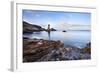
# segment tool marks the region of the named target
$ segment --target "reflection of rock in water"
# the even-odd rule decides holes
[[[48,38],[50,41],[50,32],[48,32]]]

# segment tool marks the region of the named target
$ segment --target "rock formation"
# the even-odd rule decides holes
[[[88,53],[86,46],[84,49],[80,49],[76,47],[72,46],[68,45],[70,46],[64,47],[64,43],[59,41],[48,40],[38,39],[24,39],[23,42],[23,62],[31,62],[46,61],[57,61],[72,60],[77,60],[86,59],[90,59],[91,57],[90,51]],[[90,48],[88,45],[89,51],[90,49]]]

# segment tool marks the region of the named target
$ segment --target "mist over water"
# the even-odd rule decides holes
[[[48,32],[42,31],[40,32],[33,32],[33,34],[24,34],[25,37],[34,38],[40,39],[51,40],[59,40],[63,42],[64,42],[64,46],[71,45],[71,46],[75,46],[79,48],[84,48],[85,47],[87,43],[91,42],[91,31],[69,31],[65,32],[59,31],[51,31],[49,35]]]

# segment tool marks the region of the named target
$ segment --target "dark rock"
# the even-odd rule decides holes
[[[31,33],[35,32],[44,31],[45,29],[40,26],[33,24],[31,24],[27,22],[23,21],[23,33]]]
[[[51,27],[50,31],[56,31],[56,29],[52,28]]]
[[[23,33],[30,33],[43,31],[48,31],[46,32],[51,31],[56,31],[56,29],[52,28],[50,30],[43,28],[40,26],[35,24],[31,24],[27,22],[23,21]]]
[[[91,43],[90,42],[86,44],[86,47],[82,49],[82,52],[85,53],[91,54]]]
[[[29,39],[31,38],[25,37],[22,38],[25,39]]]
[[[57,41],[54,41],[50,40],[52,41],[45,40],[41,39],[43,40],[37,40],[39,39],[35,40],[29,41],[29,38],[28,40],[24,40],[23,47],[24,45],[23,50],[23,62],[32,62],[37,61],[41,58],[49,53],[55,48],[61,47],[62,46],[61,42]]]
[[[33,62],[48,61],[56,61],[71,60],[79,60],[86,59],[90,59],[91,57],[90,49],[89,49],[89,53],[87,50],[88,49],[86,48],[90,48],[89,45],[87,45],[84,49],[80,49],[76,47],[72,46],[69,45],[69,46],[64,47],[64,43],[60,41],[47,40],[39,39],[32,39],[34,40],[30,39],[25,39],[23,45],[24,46],[23,49],[23,62]]]
[[[66,30],[63,30],[63,32],[66,32]]]

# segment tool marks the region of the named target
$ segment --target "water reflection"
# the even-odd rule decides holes
[[[50,41],[50,30],[48,33],[48,38]]]

